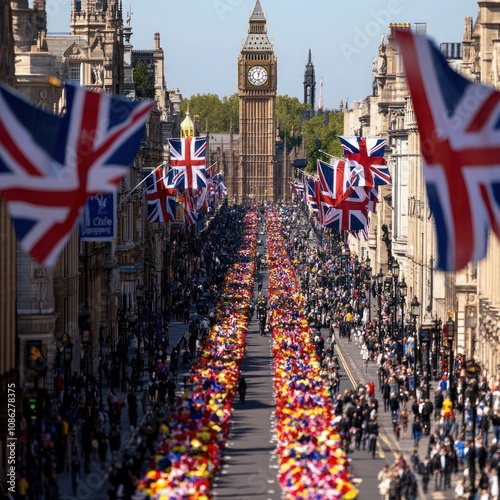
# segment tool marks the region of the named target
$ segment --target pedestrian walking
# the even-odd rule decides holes
[[[237,391],[239,396],[239,402],[241,403],[245,403],[245,400],[247,387],[245,378],[240,375],[238,379]]]
[[[77,493],[79,483],[80,481],[80,463],[78,458],[75,454],[72,458],[71,465],[71,471],[72,489],[73,495],[74,497],[78,497],[78,491]]]
[[[133,431],[137,425],[138,412],[137,409],[137,398],[135,394],[135,390],[132,386],[129,393],[127,397],[127,401],[129,420],[131,431]]]

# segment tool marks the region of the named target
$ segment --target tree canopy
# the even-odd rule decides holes
[[[329,163],[330,157],[319,151],[324,151],[333,156],[342,157],[342,148],[336,135],[343,135],[343,112],[327,112],[323,114],[318,115],[303,123],[302,130],[305,138],[307,154],[307,171],[312,173],[316,171],[316,165],[317,159],[321,159]]]
[[[228,97],[223,97],[222,101],[217,94],[197,94],[187,98],[182,99],[181,106],[181,113],[183,117],[189,107],[191,117],[198,115],[200,119],[200,126],[203,132],[207,123],[209,131],[214,133],[227,132],[230,130],[231,119],[232,120],[233,130],[237,134],[239,125],[238,119],[239,113],[239,101],[236,93]]]
[[[307,172],[316,172],[316,160],[319,158],[329,162],[329,157],[319,152],[322,150],[334,156],[342,156],[342,149],[336,135],[343,135],[343,112],[326,112],[309,119],[304,119],[309,109],[309,105],[303,104],[295,97],[291,97],[287,95],[279,95],[276,99],[276,118],[281,138],[286,141],[289,147],[299,146],[304,138],[307,151]],[[189,107],[190,117],[199,116],[201,131],[204,132],[207,122],[209,133],[229,132],[231,122],[235,133],[239,133],[239,99],[236,93],[221,99],[217,94],[197,94],[182,100],[181,105],[181,113],[183,117]]]
[[[154,79],[152,71],[142,62],[138,62],[133,69],[133,78],[135,91],[138,98],[147,98],[154,99],[155,95],[154,83]]]

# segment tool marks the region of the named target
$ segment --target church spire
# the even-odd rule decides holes
[[[318,107],[317,105],[318,111],[323,111],[323,77],[321,77],[320,84],[320,91],[318,101]]]
[[[315,75],[315,70],[314,66],[312,62],[312,54],[311,49],[309,49],[308,58],[308,62],[306,66],[304,78],[304,104],[307,104],[311,106],[311,112],[310,116],[314,116],[315,98],[315,88],[316,84]]]

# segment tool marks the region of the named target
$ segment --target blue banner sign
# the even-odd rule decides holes
[[[116,195],[113,193],[99,193],[89,197],[85,205],[84,211],[80,219],[79,225],[80,231],[80,239],[83,241],[110,241],[114,239],[116,235]]]

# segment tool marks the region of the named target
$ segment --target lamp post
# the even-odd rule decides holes
[[[356,310],[359,314],[359,310],[360,280],[360,264],[358,259],[356,258],[354,261],[353,266],[354,280],[353,280],[355,295],[356,293]]]
[[[471,333],[470,338],[470,348],[469,353],[470,351],[469,359],[474,359],[475,353],[475,331],[477,324],[477,312],[475,306],[467,306],[465,313],[465,327],[470,329]]]
[[[381,331],[382,325],[382,308],[381,301],[383,286],[383,282],[384,276],[381,269],[380,270],[376,277],[377,281],[378,308],[378,322],[379,342],[382,348],[383,341]]]
[[[403,277],[402,281],[399,284],[399,295],[401,306],[401,323],[398,327],[398,344],[399,342],[401,347],[400,349],[401,357],[403,353],[403,343],[404,321],[404,314],[405,306],[407,291],[407,285]]]
[[[372,269],[370,265],[371,261],[369,257],[367,257],[365,261],[365,274],[364,278],[365,280],[368,297],[368,323],[371,324],[371,287],[370,285],[371,281]]]
[[[398,296],[398,282],[400,267],[398,261],[394,258],[391,265],[391,269],[393,281],[392,287],[393,307],[392,335],[396,335],[397,357],[399,364],[401,361],[401,348],[399,334],[399,329],[396,330],[397,326]]]
[[[449,348],[449,393],[450,401],[454,404],[455,397],[453,383],[453,364],[454,366],[453,357],[453,344],[455,332],[455,323],[452,318],[452,312],[449,313],[449,318],[446,324],[446,334],[448,342]]]
[[[414,361],[414,378],[415,390],[417,386],[417,354],[418,350],[417,349],[418,337],[416,327],[417,316],[418,317],[420,313],[420,304],[417,297],[414,296],[410,304],[411,309],[412,325],[414,341],[413,353]]]
[[[430,363],[430,349],[434,324],[432,318],[426,313],[421,324],[419,333],[421,349],[420,355],[421,361],[421,372],[425,379],[425,398],[429,398],[430,390],[430,380],[431,376]]]
[[[73,344],[68,334],[64,333],[61,339],[61,345],[63,357],[64,367],[64,384],[65,394],[68,387],[68,383],[69,375],[73,354]]]
[[[477,491],[476,484],[476,469],[475,465],[476,451],[475,443],[476,435],[476,423],[477,415],[476,404],[478,393],[478,377],[481,371],[481,367],[472,359],[466,363],[466,374],[468,378],[468,392],[467,392],[471,407],[472,413],[472,434],[471,438],[472,446],[470,446],[468,454],[468,460],[470,483],[470,499],[475,500]]]

